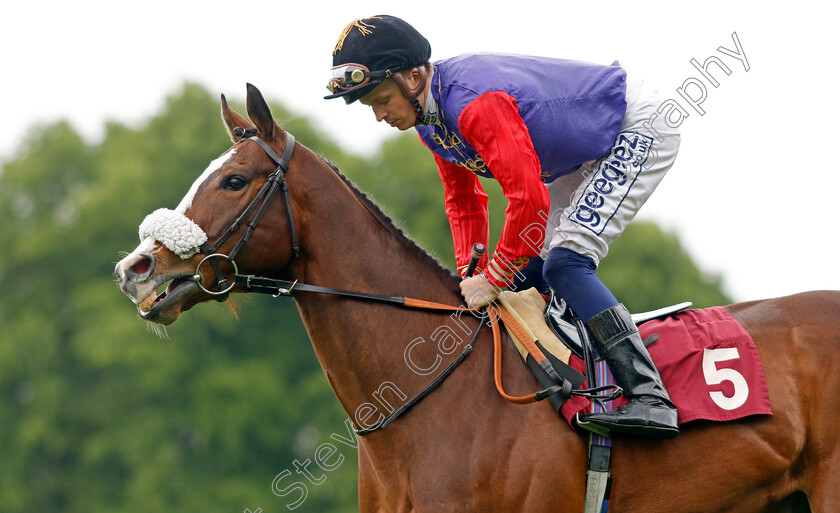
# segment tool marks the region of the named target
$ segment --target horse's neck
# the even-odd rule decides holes
[[[361,511],[374,510],[374,502],[408,504],[415,489],[446,488],[445,482],[488,482],[499,475],[499,461],[492,451],[513,445],[524,425],[538,433],[545,433],[559,421],[549,407],[523,409],[524,420],[496,398],[491,375],[492,349],[486,329],[472,354],[443,385],[408,414],[378,433],[359,439]],[[419,392],[469,343],[479,324],[467,314],[455,317],[448,313],[414,310],[388,304],[301,292],[295,298],[320,363],[342,406],[358,427],[369,427]],[[456,279],[441,272],[427,256],[410,247],[331,171],[317,175],[317,185],[306,193],[305,211],[299,213],[302,257],[292,268],[292,277],[311,284],[377,294],[412,297],[453,305],[462,305]],[[509,373],[504,377],[513,390],[533,389],[533,380],[520,364],[518,373]],[[573,447],[578,461],[585,457],[585,447],[571,431],[556,445]],[[530,486],[527,476],[519,482],[523,490]],[[490,430],[472,429],[476,426],[493,426]],[[496,488],[506,488],[507,483],[497,483]]]
[[[347,194],[352,196],[352,200],[331,212],[326,208],[314,221],[320,236],[304,248],[307,254],[303,269],[304,278],[309,282],[331,287],[385,295],[407,296],[444,302],[458,301],[457,289],[452,279],[427,255],[411,245],[389,222],[364,206],[363,200],[348,190]]]
[[[330,169],[328,174],[321,177],[319,187],[329,184],[328,191],[309,195],[305,226],[300,227],[302,248],[305,255],[294,268],[295,278],[306,283],[347,290],[392,296],[407,296],[455,305],[460,304],[455,281],[444,273],[428,256],[414,249],[394,231],[389,222],[377,214]],[[426,337],[448,318],[446,314],[415,311],[392,305],[319,294],[302,293],[295,296],[304,322],[322,367],[343,406],[350,415],[363,403],[376,404],[370,397],[385,383],[392,382],[409,390],[428,377],[419,376],[408,369],[404,360],[405,346],[418,337]]]

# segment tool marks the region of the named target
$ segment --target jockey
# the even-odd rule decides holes
[[[679,145],[679,134],[657,110],[662,102],[641,80],[618,65],[605,66],[561,59],[503,54],[467,54],[430,63],[430,43],[410,25],[399,18],[383,15],[353,21],[346,27],[334,48],[328,99],[341,97],[349,104],[358,100],[372,109],[376,118],[402,131],[414,127],[425,145],[433,152],[445,193],[445,208],[452,231],[458,269],[463,277],[474,242],[488,243],[487,197],[477,176],[497,179],[508,202],[502,234],[491,259],[486,255],[479,264],[482,272],[461,282],[461,292],[471,307],[483,307],[495,300],[501,289],[536,286],[546,292],[546,282],[581,317],[630,402],[614,412],[585,415],[580,420],[607,426],[610,430],[666,439],[679,434],[675,408],[629,314],[597,276],[596,269],[611,243],[621,234],[673,164]]]

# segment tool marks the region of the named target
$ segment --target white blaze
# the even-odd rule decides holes
[[[184,214],[186,210],[190,207],[197,191],[203,182],[212,174],[223,166],[226,161],[236,153],[236,149],[234,148],[220,156],[209,164],[205,170],[192,185],[185,196],[174,211]]]
[[[175,210],[161,208],[148,215],[141,224],[139,230],[139,235],[141,242],[150,239],[157,240],[174,253],[178,254],[182,259],[187,259],[199,252],[199,246],[208,240],[204,231],[193,221],[184,215],[186,211],[191,205],[196,193],[200,187],[215,171],[219,170],[230,157],[236,153],[236,149],[232,149],[210,163],[205,170],[192,185]]]

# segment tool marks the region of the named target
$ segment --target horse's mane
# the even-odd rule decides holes
[[[326,157],[320,156],[343,181],[364,205],[397,240],[414,256],[418,257],[429,268],[434,271],[444,283],[448,282],[457,283],[458,278],[437,259],[408,236],[395,223],[367,194],[363,192],[330,161]]]

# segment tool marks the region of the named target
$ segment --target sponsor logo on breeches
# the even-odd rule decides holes
[[[598,235],[602,233],[623,202],[633,186],[648,159],[653,138],[635,131],[625,131],[618,134],[616,143],[607,155],[600,162],[598,168],[581,194],[568,216],[570,220]]]

